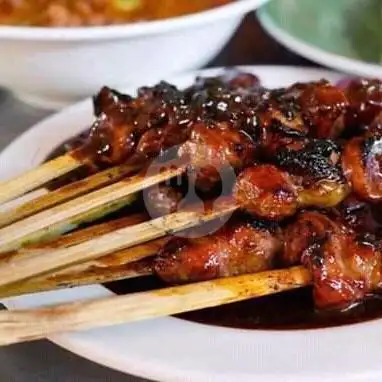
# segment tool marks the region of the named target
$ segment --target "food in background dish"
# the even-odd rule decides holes
[[[119,24],[133,22],[164,19],[198,12],[227,4],[234,0],[179,0],[64,0],[0,0],[0,24],[20,26],[35,26],[68,27],[89,26]]]

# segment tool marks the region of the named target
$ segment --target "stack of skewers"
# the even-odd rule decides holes
[[[102,283],[153,274],[171,286],[160,290],[25,311],[1,312],[0,317],[0,344],[6,344],[45,337],[58,331],[77,330],[178,313],[225,304],[312,285],[314,305],[321,310],[347,310],[381,289],[382,277],[381,227],[375,212],[382,197],[382,83],[376,80],[354,80],[341,87],[324,81],[297,84],[283,89],[265,89],[252,74],[234,72],[215,78],[198,78],[192,86],[183,90],[164,82],[152,87],[141,88],[135,98],[105,87],[94,98],[95,121],[89,130],[66,146],[66,153],[17,178],[0,183],[0,201],[4,203],[55,180],[70,175],[71,182],[23,205],[0,213],[0,296],[9,296],[94,283]],[[115,211],[127,211],[126,206],[140,203],[144,198],[146,209],[111,219]],[[197,198],[189,201],[190,187]],[[74,177],[80,169],[81,179]],[[101,216],[108,221],[99,223]]]

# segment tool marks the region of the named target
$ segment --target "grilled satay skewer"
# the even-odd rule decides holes
[[[136,193],[143,189],[172,178],[183,173],[183,168],[170,169],[162,173],[146,178],[142,175],[133,176],[129,181],[116,183],[56,206],[8,226],[0,229],[0,252],[8,251],[17,249],[26,244],[46,240],[72,230],[82,223],[94,221],[98,218],[106,215],[132,203],[136,198]]]
[[[348,195],[348,189],[342,181],[336,178],[325,178],[309,185],[310,190],[301,187],[300,177],[293,178],[287,173],[272,165],[257,165],[244,170],[238,178],[234,186],[233,199],[221,200],[205,211],[187,211],[171,214],[133,227],[125,228],[93,239],[85,243],[63,250],[54,251],[47,256],[47,251],[27,257],[16,259],[0,268],[0,285],[4,285],[56,269],[97,258],[112,252],[164,236],[170,233],[189,228],[225,216],[241,208],[262,218],[281,219],[295,214],[299,208],[311,205],[322,207],[335,206]],[[325,161],[332,161],[329,155]],[[318,155],[318,159],[324,159]],[[8,272],[12,268],[14,272]]]
[[[83,213],[88,217],[89,211],[98,213],[111,205],[117,205],[121,200],[129,202],[132,194],[149,187],[183,174],[187,168],[202,168],[202,177],[196,180],[201,183],[206,179],[213,183],[220,179],[218,169],[229,166],[232,168],[239,169],[252,162],[254,155],[254,145],[251,139],[241,131],[236,130],[229,124],[224,123],[209,125],[199,123],[192,131],[190,139],[179,148],[179,160],[173,161],[167,161],[150,166],[139,174],[127,180],[123,180],[42,212],[15,223],[0,230],[0,252],[16,249],[26,242],[41,241],[46,232],[60,234],[71,229],[73,222],[82,222],[80,217]],[[147,170],[154,175],[146,176]]]
[[[372,233],[364,233],[352,230],[354,226],[349,224],[346,220],[337,216],[332,217],[317,211],[304,211],[298,215],[296,221],[287,227],[284,233],[284,248],[282,252],[285,265],[303,264],[312,272],[313,286],[313,296],[316,307],[320,309],[347,309],[355,305],[368,295],[380,291],[382,283],[381,273],[382,269],[382,249],[381,240]],[[366,222],[370,217],[364,216]],[[359,218],[363,219],[362,214]]]
[[[116,252],[102,258],[76,265],[51,273],[10,285],[0,289],[0,297],[7,297],[38,292],[71,287],[108,282],[122,279],[145,276],[152,273],[152,268],[150,256],[156,255],[167,240],[167,238],[161,238],[138,246]],[[56,250],[59,248],[69,248],[70,246],[79,244],[99,235],[111,232],[119,228],[131,226],[147,220],[146,214],[136,214],[80,230],[43,244],[37,245],[31,245],[15,253],[6,254],[7,258],[29,256],[34,252],[40,250]]]
[[[0,311],[0,345],[6,345],[45,338],[52,335],[69,331],[75,331],[107,326],[140,320],[182,313],[189,311],[222,305],[295,289],[309,285],[311,281],[311,274],[303,267],[295,267],[287,269],[268,271],[254,274],[231,277],[180,286],[166,288],[151,292],[136,293],[129,295],[111,297],[88,301],[82,301],[35,309],[14,311]]]
[[[156,155],[163,149],[183,142],[187,137],[187,126],[192,123],[191,112],[188,102],[196,91],[202,92],[208,89],[199,81],[195,86],[188,89],[188,101],[185,96],[185,92],[167,83],[162,82],[152,88],[145,87],[138,90],[138,96],[134,98],[105,87],[94,97],[94,113],[96,118],[88,132],[84,134],[74,147],[68,148],[68,153],[41,165],[15,178],[0,183],[0,204],[16,198],[80,167],[87,166],[97,167],[104,165],[110,166],[136,163],[136,159],[143,160]],[[237,90],[258,85],[258,81],[256,77],[249,74],[245,75],[235,73],[235,75],[226,77],[222,76],[215,78],[215,84],[230,91]]]
[[[78,168],[82,165],[79,161],[70,155],[66,154],[30,170],[16,177],[6,181],[2,181],[0,184],[0,204],[4,203],[23,195],[58,177],[66,174]]]
[[[276,225],[247,217],[234,217],[221,228],[205,237],[185,239],[177,238],[171,240],[167,238],[159,239],[82,264],[69,267],[54,273],[26,280],[22,282],[13,284],[0,290],[0,295],[8,296],[45,290],[118,280],[124,278],[138,277],[153,273],[167,283],[181,283],[207,280],[219,277],[224,277],[256,272],[270,269],[273,265],[275,257],[281,249],[280,233]],[[73,245],[83,242],[88,238],[103,232],[110,232],[114,229],[132,225],[144,220],[145,216],[136,215],[127,218],[123,218],[116,222],[108,223],[82,230],[41,246],[32,246],[29,251],[44,248],[67,248]],[[12,256],[26,256],[26,249],[21,252]],[[147,257],[159,254],[156,260]]]
[[[121,165],[103,171],[90,176],[85,179],[79,180],[50,192],[45,193],[41,196],[14,208],[12,208],[0,213],[0,228],[6,226],[15,222],[33,215],[39,212],[55,206],[95,190],[109,185],[137,171],[140,167],[129,165]]]
[[[254,77],[247,74],[234,77],[230,82],[229,91],[222,92],[222,82],[214,83],[216,95],[212,89],[194,87],[193,92],[188,91],[188,98],[194,99],[193,110],[187,108],[184,94],[171,86],[147,91],[149,93],[158,93],[156,97],[141,95],[143,105],[152,98],[156,101],[163,96],[162,104],[148,108],[151,114],[160,114],[162,119],[166,116],[169,121],[164,127],[153,128],[153,121],[147,118],[148,109],[139,109],[139,99],[134,101],[110,90],[103,89],[98,97],[99,103],[104,104],[96,114],[102,119],[94,124],[89,140],[84,144],[86,154],[97,153],[95,158],[103,164],[119,164],[132,155],[133,147],[136,155],[140,159],[155,155],[167,147],[184,142],[187,138],[189,129],[193,123],[192,118],[201,118],[214,119],[232,122],[237,126],[241,126],[257,140],[260,136],[260,148],[271,151],[296,139],[300,139],[308,135],[325,138],[337,135],[343,128],[342,118],[346,104],[346,99],[341,91],[325,82],[296,86],[286,90],[270,92],[245,93],[247,88],[253,89]],[[142,113],[134,136],[135,144],[128,144],[132,138],[132,125],[122,119],[120,114],[126,109],[130,111],[131,106],[137,114]],[[5,215],[3,225],[9,221],[18,219],[21,215],[14,216]],[[51,203],[48,196],[40,201],[36,199],[36,205],[46,206],[46,199]],[[176,93],[175,99],[167,102],[166,93]],[[227,111],[222,113],[222,104],[227,106]],[[244,100],[244,94],[250,101]],[[243,102],[237,102],[243,96]],[[25,208],[30,212],[35,209]],[[182,126],[188,121],[187,127]],[[134,102],[132,107],[129,102]],[[100,112],[105,108],[105,113]]]
[[[197,187],[206,188],[220,180],[220,168],[228,167],[237,171],[249,165],[255,156],[257,147],[244,131],[238,130],[228,123],[209,124],[203,123],[198,123],[191,129],[190,138],[183,144],[177,152],[181,162],[188,162],[189,167],[199,170],[196,180]],[[182,167],[177,170],[172,170],[146,178],[138,176],[126,182],[122,181],[77,199],[43,212],[0,230],[0,251],[15,249],[27,240],[41,240],[41,234],[48,228],[61,232],[74,220],[78,222],[78,214],[85,213],[90,209],[102,208],[104,204],[115,202],[120,198],[124,198],[131,193],[178,175],[183,172]],[[265,144],[273,148],[277,145],[291,144],[291,136],[284,142],[284,134],[276,138],[274,133],[269,142],[262,144],[262,150]],[[322,191],[324,187],[318,187],[317,196]],[[305,202],[317,203],[317,199]],[[307,144],[299,141],[300,146]],[[330,192],[330,185],[325,193]]]
[[[107,234],[92,239],[83,243],[66,248],[52,251],[43,249],[32,253],[28,256],[14,257],[9,261],[3,261],[3,266],[0,267],[0,285],[6,285],[12,283],[69,266],[93,260],[117,251],[138,245],[142,243],[166,236],[172,233],[199,225],[227,215],[238,209],[238,206],[232,203],[221,203],[212,210],[197,212],[188,211],[175,213],[130,227],[122,228]],[[5,278],[1,278],[4,273]]]
[[[315,278],[321,277],[322,271],[317,272],[317,264],[325,269],[325,278],[315,284],[315,301],[319,308],[344,308],[359,301],[365,293],[378,288],[380,282],[378,276],[381,265],[381,249],[377,241],[370,240],[374,232],[380,232],[381,224],[374,220],[370,207],[352,197],[330,218],[326,215],[313,211],[301,212],[296,221],[287,225],[285,233],[273,222],[259,220],[240,215],[233,218],[215,233],[196,238],[178,237],[156,241],[140,246],[125,251],[120,254],[113,254],[94,262],[72,267],[51,275],[35,278],[3,289],[6,296],[52,289],[59,287],[85,284],[118,280],[120,278],[139,277],[152,272],[166,283],[173,284],[181,284],[262,271],[272,268],[280,254],[287,265],[294,265],[303,261],[309,269],[316,269]],[[91,228],[57,240],[56,243],[68,245],[85,240],[95,229]],[[141,262],[125,265],[124,261],[144,257],[146,252],[159,254],[147,264]],[[136,217],[121,219],[120,225],[130,224],[144,218],[138,214]],[[111,230],[106,223],[104,230]],[[363,237],[362,231],[368,234]]]
[[[91,301],[68,303],[46,308],[0,313],[0,343],[4,345],[29,340],[39,339],[53,334],[71,330],[80,330],[167,315],[210,307],[307,286],[313,282],[315,303],[321,308],[347,308],[361,299],[369,292],[380,288],[382,256],[380,245],[371,245],[360,240],[339,222],[330,219],[320,212],[303,212],[286,233],[284,260],[290,263],[303,261],[309,270],[302,266],[297,267],[248,275],[225,278],[182,286],[167,288],[158,291],[140,293]],[[181,276],[178,280],[182,281],[184,267],[180,266],[177,270]],[[170,275],[172,270],[171,263],[171,255],[164,260],[170,262]],[[159,262],[159,270],[163,265],[163,257]],[[105,311],[114,313],[105,316]]]

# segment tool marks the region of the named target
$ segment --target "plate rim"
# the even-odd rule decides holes
[[[268,34],[283,46],[307,59],[320,64],[326,67],[352,75],[368,77],[382,77],[382,65],[379,65],[346,57],[339,54],[333,53],[326,50],[313,44],[308,43],[286,31],[277,23],[271,15],[266,6],[264,6],[255,12],[261,25]]]
[[[188,381],[194,381],[203,382],[207,381],[231,382],[238,378],[242,381],[252,382],[258,379],[265,382],[274,382],[279,381],[279,374],[244,374],[222,375],[216,372],[204,373],[187,370],[166,368],[166,365],[149,369],[144,361],[138,366],[133,358],[128,362],[113,357],[102,348],[103,352],[107,357],[101,355],[99,346],[94,347],[94,334],[89,333],[83,337],[79,334],[65,334],[48,338],[54,343],[82,357],[121,372],[155,380],[176,381],[184,381],[186,371]],[[36,124],[17,138],[0,153],[0,161],[14,152],[22,145],[36,140],[42,132],[66,117],[64,116],[78,113],[83,114],[91,105],[91,98],[58,112]],[[87,296],[90,289],[95,296],[106,293],[112,294],[99,285],[93,286],[76,288],[62,291],[41,293],[33,297],[28,296],[12,299],[6,299],[2,301],[7,307],[12,308],[26,306],[33,300],[41,298],[44,302],[54,300],[60,295],[60,299],[69,300],[81,298],[83,294]],[[243,70],[249,70],[256,74],[260,72],[272,72],[276,70],[296,73],[301,72],[309,73],[309,76],[320,73],[323,77],[334,76],[339,79],[341,74],[322,69],[286,66],[237,66]],[[230,338],[231,334],[235,333],[235,338],[244,338],[249,332],[245,330],[241,330],[211,327],[205,325],[183,322],[181,328],[187,325],[204,333],[208,332]],[[337,374],[298,375],[292,374],[283,374],[282,378],[286,381],[301,382],[315,382],[322,381],[324,376],[328,381],[335,377],[337,382],[339,381]],[[282,340],[290,338],[302,340],[311,331],[291,331],[285,332],[263,331],[250,332],[256,334],[258,340],[277,333],[277,338]],[[380,381],[382,377],[382,368],[376,374],[375,370],[372,375],[363,373],[354,375],[345,375],[344,382],[357,381],[374,381]],[[173,82],[179,82],[183,78],[192,78],[199,74],[209,75],[218,73],[225,68],[215,68],[206,70],[197,71],[167,79]],[[327,338],[334,330],[347,338],[350,326],[331,329],[321,329],[320,336]],[[176,328],[181,320],[170,317],[154,320],[159,326],[171,323]],[[373,331],[376,326],[382,326],[374,322],[366,322],[356,326],[366,332]],[[320,331],[314,329],[314,334]]]

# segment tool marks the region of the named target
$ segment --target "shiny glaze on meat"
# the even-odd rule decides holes
[[[265,157],[269,157],[282,148],[291,148],[300,142],[304,142],[307,138],[335,138],[341,133],[344,127],[343,119],[347,106],[347,100],[342,90],[324,81],[305,84],[295,84],[288,88],[272,90],[264,94],[261,102],[254,113],[257,118],[257,126],[258,134]]]
[[[258,81],[256,77],[245,73],[232,72],[234,73],[212,79],[198,79],[194,85],[187,89],[181,90],[170,84],[162,82],[152,87],[143,87],[138,90],[137,97],[131,97],[105,87],[93,99],[94,109],[96,118],[86,137],[80,141],[81,145],[74,153],[79,159],[84,160],[98,166],[109,166],[127,162],[143,161],[157,156],[168,148],[184,143],[192,134],[192,127],[195,123],[204,122],[209,125],[215,120],[232,124],[234,112],[231,106],[240,103],[237,98],[248,89],[244,87],[258,87]],[[221,118],[217,115],[221,110]]]
[[[349,102],[349,107],[346,116],[346,120],[347,130],[350,130],[350,133],[360,133],[371,130],[377,131],[381,128],[382,106],[382,81],[378,79],[353,79],[345,88],[345,93]]]
[[[276,167],[272,165],[267,165],[263,164],[245,169],[238,177],[233,190],[234,198],[243,209],[259,217],[278,220],[294,215],[298,207],[298,191],[289,174],[280,170]]]
[[[228,122],[212,123],[207,124],[200,122],[193,126],[188,140],[179,148],[178,155],[181,161],[189,164],[193,171],[197,188],[208,191],[213,185],[222,180],[221,170],[225,168],[229,168],[233,171],[240,170],[252,163],[255,157],[255,146],[252,140],[247,134],[240,130],[236,129]]]
[[[312,299],[312,288],[307,288],[286,293],[225,306],[182,314],[180,318],[212,325],[251,329],[260,329],[283,330],[320,328],[351,324],[382,317],[382,300],[377,293],[369,295],[351,309],[343,310],[317,310]],[[359,227],[365,227],[366,231],[370,228],[375,226],[378,232],[378,226],[375,220],[378,216],[377,208],[351,195],[333,211],[334,220],[338,218],[344,219],[347,225],[353,228],[357,232],[364,233]],[[105,285],[111,290],[119,294],[123,294],[155,289],[167,286],[155,276],[151,276],[130,280],[121,281]],[[66,143],[54,151],[50,157],[55,157],[65,151]],[[70,176],[61,180],[60,185],[70,182],[74,179]],[[297,238],[303,235],[303,231],[298,229],[296,233],[291,236]],[[370,221],[370,212],[375,212],[376,216]],[[291,262],[298,263],[298,256]],[[369,232],[375,232],[371,228]],[[125,211],[119,212],[124,215]]]
[[[216,232],[207,236],[192,239],[182,238],[171,239],[154,260],[154,271],[161,279],[170,284],[180,284],[256,272],[271,268],[276,255],[281,247],[281,242],[275,229],[271,229],[259,221],[234,221],[229,222]]]
[[[298,216],[296,222],[287,227],[284,238],[284,246],[283,259],[286,264],[294,264],[299,260],[312,271],[313,279],[313,296],[316,306],[321,309],[346,309],[359,302],[368,294],[378,291],[381,285],[381,274],[382,254],[380,241],[371,235],[359,235],[340,223],[332,220],[324,214],[314,211],[305,211]]]
[[[334,219],[340,221],[355,232],[361,234],[372,234],[382,238],[382,206],[378,205],[373,205],[365,201],[358,198],[355,194],[351,194],[340,204],[330,211]]]
[[[335,206],[341,202],[349,193],[349,189],[341,167],[339,161],[341,154],[340,148],[334,141],[313,139],[304,144],[300,149],[292,149],[288,148],[281,150],[275,155],[274,162],[278,167],[287,172],[293,177],[293,181],[298,189],[298,202],[300,207],[307,206],[315,206],[321,208],[326,208]]]
[[[285,148],[278,151],[272,160],[277,166],[268,164],[256,165],[246,169],[238,176],[233,192],[235,200],[246,210],[260,217],[279,220],[294,215],[299,208],[310,206],[322,208],[334,207],[347,197],[350,191],[339,162],[340,154],[340,149],[334,142],[321,140],[311,140],[298,149]]]
[[[302,91],[299,100],[304,120],[310,127],[310,136],[317,138],[336,138],[341,134],[344,128],[344,118],[348,105],[348,101],[346,96],[342,90],[330,84],[329,82],[323,80],[319,82],[306,85]]]
[[[110,89],[103,89],[94,99],[96,119],[91,128],[89,135],[80,148],[75,153],[79,158],[91,160],[97,165],[114,165],[129,161],[142,161],[158,155],[167,148],[185,141],[188,136],[188,129],[191,124],[190,110],[187,105],[183,92],[169,84],[162,82],[151,88],[141,88],[138,93],[138,97],[134,98],[122,95]]]
[[[382,138],[374,137],[356,137],[346,142],[342,158],[344,173],[352,187],[354,193],[364,200],[371,202],[380,202],[382,199]]]

